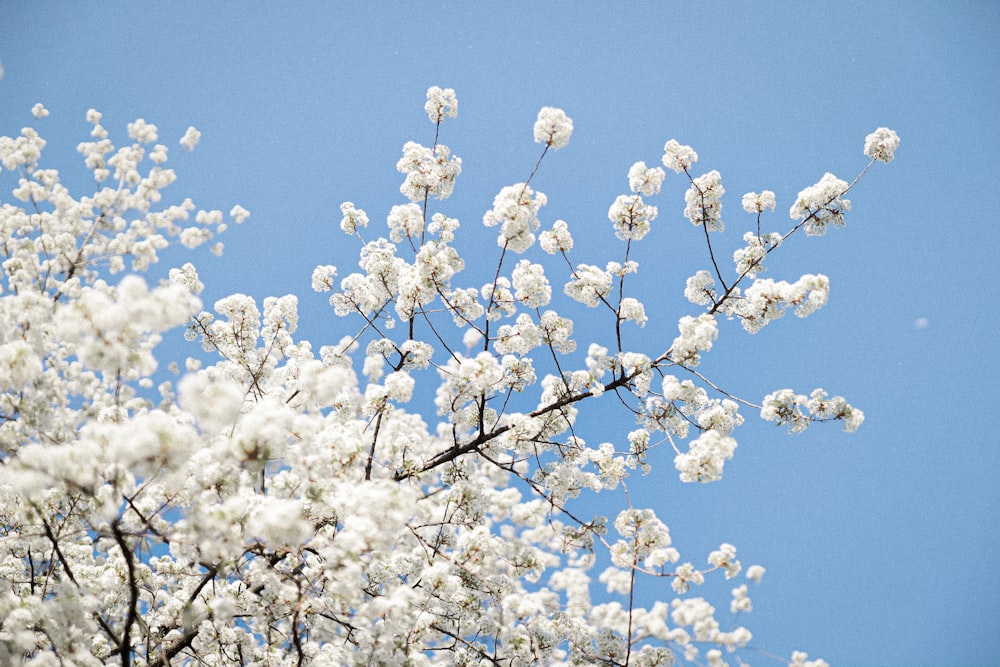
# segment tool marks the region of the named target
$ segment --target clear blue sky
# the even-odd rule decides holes
[[[653,476],[632,482],[635,503],[655,505],[685,557],[700,559],[723,540],[737,544],[744,564],[759,562],[769,569],[762,585],[752,590],[754,646],[785,657],[797,646],[839,665],[992,665],[1000,654],[1000,586],[994,567],[1000,545],[1000,438],[996,429],[998,360],[996,185],[1000,178],[1000,4],[993,2],[644,2],[622,9],[603,3],[89,3],[1,1],[0,133],[14,134],[31,121],[30,105],[42,101],[53,115],[37,123],[69,185],[88,183],[74,147],[89,131],[84,112],[97,107],[113,137],[123,141],[125,123],[140,117],[157,124],[181,179],[170,189],[206,208],[248,207],[253,217],[223,237],[228,250],[221,260],[198,254],[207,303],[236,290],[258,296],[297,293],[302,307],[301,335],[319,347],[347,332],[308,283],[314,265],[331,263],[350,271],[356,249],[337,229],[339,203],[348,199],[367,209],[376,225],[400,198],[395,163],[405,140],[433,141],[422,107],[427,86],[453,87],[458,92],[460,117],[445,124],[443,140],[464,160],[455,195],[440,208],[474,228],[500,187],[524,179],[538,154],[530,128],[542,105],[564,107],[577,128],[569,146],[548,158],[535,184],[550,197],[542,220],[566,219],[575,226],[580,260],[602,264],[611,234],[607,206],[627,188],[626,170],[636,159],[658,165],[664,141],[675,137],[700,152],[699,170],[719,169],[726,187],[727,255],[750,220],[738,205],[741,193],[769,188],[779,196],[774,228],[784,229],[793,197],[828,171],[848,180],[864,165],[863,138],[878,126],[892,127],[903,139],[894,163],[875,167],[854,193],[847,227],[820,239],[799,237],[770,264],[770,277],[793,280],[805,272],[824,272],[832,281],[831,304],[807,320],[781,319],[753,338],[727,325],[703,369],[725,386],[753,400],[786,385],[804,393],[819,385],[865,409],[867,421],[856,435],[828,425],[794,438],[749,417],[723,482],[702,487],[680,484],[665,451]],[[684,184],[669,172],[658,219],[639,256],[647,280],[648,340],[674,338],[677,316],[695,310],[680,300],[684,278],[705,265],[695,230],[682,217]],[[194,155],[180,155],[175,143],[190,123],[205,135]],[[494,258],[492,234],[482,250]],[[754,665],[776,664],[749,653]]]

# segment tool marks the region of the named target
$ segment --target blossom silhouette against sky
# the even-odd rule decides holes
[[[96,108],[113,134],[140,117],[198,150],[174,157],[180,181],[167,189],[207,206],[244,205],[253,216],[224,235],[221,258],[199,249],[198,266],[206,304],[231,293],[300,297],[299,337],[325,345],[347,332],[312,283],[339,279],[315,267],[353,267],[355,249],[338,229],[345,200],[404,231],[412,223],[400,194],[398,165],[415,165],[402,194],[422,202],[419,167],[430,164],[458,180],[448,213],[473,226],[486,217],[500,228],[482,234],[485,271],[495,258],[497,232],[516,245],[539,230],[537,219],[503,219],[504,198],[527,194],[500,190],[531,172],[540,139],[555,148],[531,184],[548,198],[533,201],[549,248],[559,248],[557,218],[571,222],[577,258],[599,260],[609,231],[646,237],[637,259],[645,270],[641,337],[670,341],[680,315],[699,313],[683,296],[708,285],[684,283],[704,266],[703,240],[685,217],[684,180],[628,167],[641,160],[657,165],[667,139],[678,137],[673,155],[680,171],[697,150],[698,174],[723,173],[728,191],[721,198],[727,253],[738,249],[758,210],[784,225],[798,193],[831,172],[849,179],[866,163],[864,139],[875,127],[892,127],[903,139],[890,169],[872,169],[852,195],[845,227],[788,241],[795,246],[768,259],[767,277],[792,283],[809,272],[826,305],[807,319],[785,317],[751,337],[730,321],[698,369],[754,402],[780,386],[807,392],[819,385],[864,410],[866,422],[850,436],[828,424],[794,436],[754,418],[741,427],[739,452],[716,485],[682,485],[668,456],[653,461],[654,473],[629,483],[637,505],[654,505],[678,546],[706,554],[724,541],[738,545],[743,562],[764,564],[768,573],[753,594],[753,645],[785,657],[797,646],[836,665],[981,664],[997,656],[996,613],[1000,585],[988,567],[1000,545],[1000,470],[994,389],[998,373],[994,222],[988,193],[998,178],[1000,7],[990,2],[847,2],[780,6],[776,3],[647,3],[625,9],[564,3],[481,7],[457,2],[231,6],[211,3],[1,4],[0,133],[13,134],[32,123],[49,142],[45,154],[71,188],[90,185],[75,148],[89,130],[87,110]],[[433,85],[455,89],[462,111],[447,124],[447,145],[460,156],[422,154],[410,141],[433,145],[421,107]],[[643,196],[663,190],[635,228],[621,222],[640,199],[616,199],[628,184]],[[594,440],[623,438],[631,426],[603,424],[599,407],[587,422]],[[424,111],[452,117],[457,105],[442,92]],[[594,296],[602,289],[583,273],[579,291]],[[587,320],[580,318],[573,337],[588,342]],[[35,120],[30,109],[40,101],[51,114]]]

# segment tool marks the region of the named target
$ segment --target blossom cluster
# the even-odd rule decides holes
[[[562,109],[551,107],[543,107],[540,111],[534,126],[534,138],[536,143],[543,143],[554,149],[558,149],[567,146],[573,130],[573,122]]]
[[[819,236],[824,235],[831,224],[835,227],[845,225],[844,215],[851,207],[850,201],[842,196],[848,191],[848,183],[827,172],[818,183],[801,191],[790,209],[790,217],[794,220],[801,220],[805,225],[805,234]]]
[[[432,196],[438,199],[444,199],[450,196],[454,189],[456,178],[461,172],[461,158],[452,155],[448,147],[442,144],[437,144],[432,149],[411,141],[404,145],[403,154],[397,164],[397,170],[407,175],[400,189],[401,193],[412,202],[422,202]]]
[[[500,233],[498,237],[498,246],[521,254],[529,249],[535,241],[534,233],[540,226],[538,213],[548,200],[543,193],[533,191],[526,183],[519,183],[512,186],[505,186],[494,199],[493,208],[484,215],[483,222],[487,227],[500,226]]]
[[[725,225],[721,219],[722,197],[725,191],[721,182],[721,176],[718,171],[714,170],[692,180],[691,185],[685,195],[685,205],[684,216],[697,226],[704,226],[707,231],[723,231]]]
[[[842,396],[829,397],[825,391],[818,388],[813,391],[809,397],[801,394],[796,394],[790,389],[783,389],[772,393],[764,398],[761,413],[762,419],[774,422],[778,425],[787,425],[791,432],[800,432],[806,429],[813,420],[825,421],[834,420],[843,420],[845,432],[854,432],[864,421],[864,411],[849,405]]]

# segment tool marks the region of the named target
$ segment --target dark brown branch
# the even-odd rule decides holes
[[[124,626],[119,644],[119,650],[122,667],[130,667],[131,661],[131,630],[137,619],[137,608],[139,591],[135,577],[134,565],[130,548],[127,543],[117,520],[115,520],[111,525],[113,535],[122,553],[126,566],[129,590],[129,604]]]

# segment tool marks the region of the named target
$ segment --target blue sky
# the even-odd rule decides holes
[[[540,106],[559,106],[575,120],[571,145],[547,158],[534,184],[549,196],[542,223],[562,218],[574,225],[579,261],[604,264],[613,236],[605,213],[616,196],[627,191],[627,170],[636,159],[658,165],[664,142],[674,137],[699,151],[698,173],[718,168],[726,185],[724,257],[753,222],[738,205],[742,192],[772,189],[779,199],[772,226],[785,230],[794,195],[829,171],[849,181],[864,165],[863,137],[880,125],[896,129],[903,142],[892,165],[876,165],[854,192],[847,226],[821,238],[795,238],[769,265],[770,278],[794,280],[806,272],[824,272],[832,281],[831,303],[805,321],[789,316],[752,337],[728,322],[702,370],[751,401],[786,385],[804,393],[819,385],[866,410],[867,421],[856,435],[822,425],[793,438],[749,415],[723,482],[699,487],[677,483],[669,455],[657,462],[660,472],[632,482],[633,502],[655,506],[685,557],[700,559],[724,540],[738,545],[744,565],[759,561],[768,569],[747,622],[760,649],[786,657],[798,646],[837,665],[988,664],[997,657],[1000,585],[992,570],[1000,542],[1000,439],[996,432],[997,302],[995,213],[1000,119],[1000,4],[993,2],[633,3],[627,8],[595,3],[126,3],[31,3],[1,2],[0,133],[17,134],[38,101],[52,112],[36,125],[49,141],[47,155],[71,186],[89,183],[74,147],[87,136],[86,109],[97,107],[113,137],[123,141],[125,123],[143,116],[173,145],[191,123],[204,133],[195,154],[171,153],[180,178],[171,190],[209,209],[243,204],[253,217],[224,236],[226,255],[197,254],[207,304],[235,290],[258,296],[298,293],[303,314],[299,335],[321,346],[348,332],[308,283],[315,264],[353,268],[356,249],[338,230],[340,201],[352,200],[378,223],[400,198],[395,163],[406,140],[430,144],[434,132],[422,109],[427,86],[456,88],[460,117],[446,122],[441,140],[464,160],[455,195],[439,208],[474,229],[501,187],[525,179],[538,154],[530,129]],[[634,341],[672,340],[679,315],[697,312],[681,300],[684,278],[706,265],[699,235],[682,216],[684,183],[668,172],[658,221],[638,252],[650,322]],[[493,235],[480,231],[466,255],[495,258]],[[591,423],[594,441],[610,438],[600,408]],[[576,339],[586,341],[588,323],[580,320]],[[749,653],[754,665],[777,664]]]

